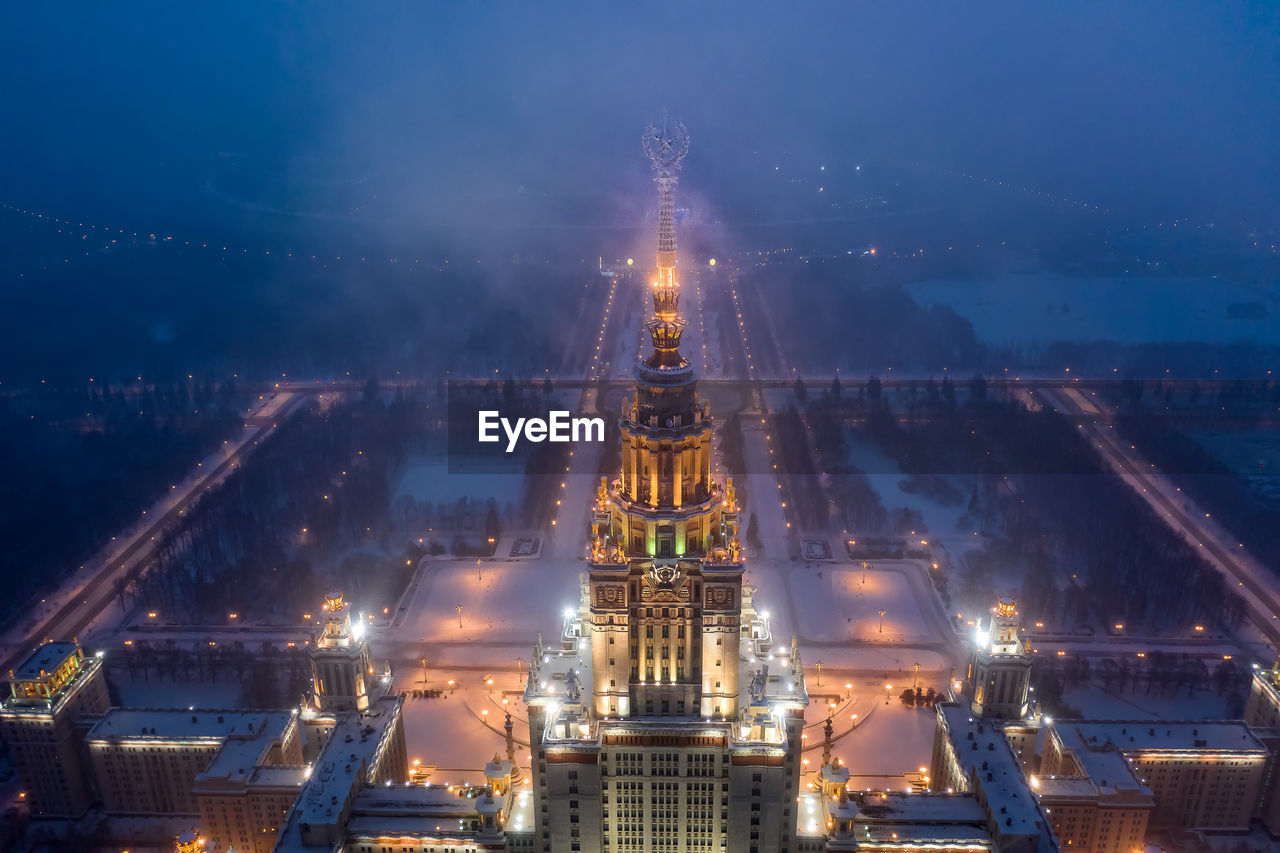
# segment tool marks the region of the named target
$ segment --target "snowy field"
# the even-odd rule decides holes
[[[415,759],[432,768],[430,782],[483,782],[483,766],[496,754],[506,758],[504,714],[509,709],[513,717],[517,764],[529,767],[528,728],[526,713],[522,701],[523,683],[515,674],[513,661],[510,670],[489,672],[473,669],[429,668],[428,687],[447,690],[443,697],[430,699],[407,698],[403,707],[407,753],[411,763]],[[395,688],[411,690],[423,687],[419,671],[397,675]],[[484,683],[490,676],[495,683],[491,686]]]
[[[118,705],[122,707],[147,708],[172,708],[191,707],[209,709],[223,709],[240,707],[241,702],[241,684],[222,682],[212,683],[199,681],[185,682],[174,682],[155,678],[149,681],[129,679],[127,675],[119,677],[112,673],[109,677],[109,683],[119,700]]]
[[[405,619],[388,635],[397,640],[461,646],[530,646],[540,631],[548,642],[559,627],[563,610],[578,606],[581,561],[537,560],[497,561],[445,560],[426,564],[407,604]],[[916,569],[905,561],[873,561],[865,579],[857,564],[834,563],[811,566],[755,566],[747,580],[757,586],[756,607],[769,614],[779,643],[797,632],[802,642],[833,642],[855,639],[892,645],[939,641],[931,632],[904,572]],[[884,630],[880,631],[879,609],[885,609]]]
[[[805,612],[798,632],[802,641],[835,641],[849,639],[903,643],[932,639],[903,571],[909,567],[885,567],[882,561],[873,561],[871,570],[865,573],[855,564],[826,564],[788,569],[788,581],[792,595]],[[886,610],[881,629],[879,609]],[[825,606],[813,606],[820,601]]]
[[[987,281],[931,280],[908,285],[912,297],[926,305],[944,304],[972,323],[979,340],[993,344],[1012,342],[1041,344],[1056,340],[1085,341],[1103,339],[1129,343],[1184,341],[1191,340],[1218,343],[1246,340],[1267,344],[1280,343],[1280,325],[1273,321],[1280,309],[1276,294],[1216,278],[1100,277],[1096,278],[1037,273],[1010,275]],[[1231,307],[1251,304],[1259,304],[1264,311],[1256,319],[1232,316]]]
[[[521,699],[523,681],[511,670],[489,672],[471,667],[433,669],[428,672],[428,686],[447,690],[442,699],[406,699],[404,707],[408,757],[430,768],[432,782],[481,782],[484,763],[496,753],[505,758],[504,713],[512,712],[518,766],[529,768],[527,715]],[[811,666],[807,675],[812,700],[806,716],[804,757],[813,770],[820,765],[824,723],[829,714],[833,722],[834,753],[849,765],[855,784],[878,788],[905,786],[904,774],[929,765],[936,721],[934,710],[906,708],[896,695],[911,682],[909,674],[895,685],[887,705],[882,679],[857,679],[851,682],[828,674],[820,687]],[[410,690],[423,687],[421,672],[398,675],[395,688]],[[485,683],[492,676],[493,686]]]
[[[883,684],[864,682],[855,684],[855,691],[864,698],[858,707],[863,709],[858,726],[835,743],[832,754],[843,759],[850,769],[850,782],[854,787],[881,789],[907,785],[902,775],[930,765],[937,717],[933,708],[907,708],[896,698],[902,687],[896,685],[888,705],[884,701]],[[809,730],[808,743],[821,742],[821,727]],[[813,768],[820,763],[821,753],[820,749],[810,760]],[[834,723],[839,736],[841,723]]]
[[[393,492],[392,503],[405,494],[417,501],[435,503],[455,501],[464,498],[479,502],[494,498],[499,504],[516,503],[521,497],[524,475],[505,471],[485,472],[450,472],[447,459],[443,457],[411,457],[401,470]]]
[[[567,607],[577,608],[579,597],[578,577],[586,563],[562,564],[557,561],[535,560],[512,562],[484,562],[478,567],[474,560],[432,562],[423,567],[422,581],[415,590],[407,608],[407,617],[394,631],[399,638],[419,640],[430,643],[467,643],[532,645],[540,631],[551,641],[550,631],[558,631],[563,610]],[[460,628],[458,606],[462,606]]]
[[[1187,434],[1234,472],[1246,478],[1254,488],[1272,499],[1280,499],[1280,436],[1273,430],[1256,430],[1208,431],[1192,431]]]
[[[1109,692],[1095,685],[1067,689],[1062,698],[1066,704],[1081,710],[1087,719],[1156,719],[1177,720],[1200,719],[1225,719],[1230,717],[1227,700],[1211,690],[1203,690],[1192,698],[1183,693],[1176,696],[1162,695],[1157,691],[1148,694],[1142,690],[1128,690],[1121,692]]]
[[[849,449],[848,462],[864,472],[871,487],[877,494],[883,506],[892,513],[895,508],[905,507],[918,514],[923,522],[923,527],[918,532],[935,540],[968,548],[972,530],[958,528],[966,507],[963,501],[957,505],[945,506],[921,494],[905,491],[902,485],[908,481],[908,476],[900,472],[896,462],[852,434],[845,434]],[[967,498],[967,489],[972,485],[960,477],[952,477],[952,483]]]

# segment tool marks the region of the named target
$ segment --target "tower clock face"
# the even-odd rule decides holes
[[[650,124],[643,138],[646,154],[656,163],[667,165],[674,163],[684,157],[687,152],[689,143],[688,134],[683,124],[678,123],[673,126],[659,128]]]

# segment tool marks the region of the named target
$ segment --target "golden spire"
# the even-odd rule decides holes
[[[644,363],[651,368],[682,368],[688,363],[679,353],[679,345],[685,322],[678,314],[679,285],[676,276],[676,244],[673,205],[674,188],[677,181],[681,162],[689,148],[689,135],[681,122],[669,127],[665,121],[662,129],[650,124],[642,140],[646,153],[650,158],[659,192],[659,211],[656,277],[653,283],[654,317],[645,324],[652,340],[654,351]]]

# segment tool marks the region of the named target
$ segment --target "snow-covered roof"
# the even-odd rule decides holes
[[[252,780],[256,782],[259,778],[256,772],[269,758],[268,754],[274,744],[282,740],[290,723],[286,722],[283,727],[255,726],[254,733],[250,735],[246,730],[237,735],[229,736],[207,767],[197,778],[197,783],[214,779],[244,781]],[[305,777],[305,766],[300,766],[281,776],[289,780],[278,784],[299,784]],[[270,784],[264,776],[260,784]]]
[[[176,744],[184,742],[221,741],[236,734],[256,739],[264,730],[275,737],[281,735],[293,716],[287,711],[196,709],[152,709],[112,708],[91,728],[87,738],[88,743],[100,742],[172,740]]]
[[[273,765],[261,765],[255,768],[249,780],[249,784],[256,786],[285,788],[292,787],[301,787],[307,779],[309,765],[293,765],[275,764]]]
[[[75,642],[49,642],[43,644],[32,651],[14,670],[13,675],[14,680],[25,680],[38,679],[54,671],[76,652],[77,646]]]
[[[1266,748],[1243,721],[1235,720],[1218,721],[1204,720],[1179,721],[1127,720],[1095,721],[1071,720],[1056,720],[1051,724],[1059,733],[1065,745],[1075,747],[1080,745],[1097,746],[1113,743],[1123,753],[1181,751],[1195,753],[1216,752],[1247,753],[1263,756],[1267,754]],[[1067,733],[1073,733],[1079,740],[1069,737]]]
[[[856,809],[856,820],[864,822],[918,823],[969,823],[983,825],[987,822],[987,814],[972,794],[882,792],[859,795],[850,798],[850,802]]]
[[[821,793],[813,791],[804,791],[797,798],[799,805],[797,819],[797,835],[801,837],[823,837],[827,836],[826,815]]]
[[[391,815],[410,815],[437,818],[447,816],[472,815],[476,812],[475,799],[471,794],[478,790],[475,786],[432,784],[402,784],[386,786],[371,786],[363,790],[357,797],[353,808],[356,813],[362,816]]]
[[[854,838],[858,843],[904,850],[930,850],[991,851],[999,847],[992,837],[988,812],[973,793],[958,794],[885,792],[853,795],[846,800],[831,803],[832,816],[840,823],[851,821]],[[811,817],[810,826],[800,826],[801,834],[815,836]],[[801,808],[802,821],[806,816],[803,801]]]
[[[1079,776],[1038,776],[1033,786],[1039,795],[1042,801],[1048,800],[1072,798],[1084,798],[1092,800],[1096,798],[1100,792],[1099,788],[1087,777]]]
[[[984,802],[994,833],[999,836],[1021,835],[1040,837],[1042,849],[1057,849],[1047,820],[1022,773],[1021,766],[1000,726],[993,722],[971,716],[967,707],[956,703],[941,703],[938,708],[946,723],[954,753],[978,796],[980,802]]]
[[[303,840],[303,825],[317,829],[316,836],[325,835],[324,828],[330,828],[334,837],[341,836],[340,828],[351,801],[369,780],[370,769],[389,731],[399,717],[401,701],[399,697],[384,695],[375,699],[367,711],[348,711],[338,717],[287,820],[275,849],[279,851],[310,851],[336,849],[332,844],[318,844]]]

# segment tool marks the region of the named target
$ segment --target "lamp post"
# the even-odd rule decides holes
[[[482,582],[482,560],[477,558],[477,578],[478,582]]]
[[[817,681],[816,686],[821,687],[821,678],[823,663],[820,659],[817,663]]]
[[[888,705],[890,700],[890,693],[892,689],[892,685],[888,683],[885,684],[886,695],[885,704]]]
[[[884,617],[886,613],[886,609],[879,609],[878,612],[880,618],[879,627],[879,633],[883,633]]]
[[[462,605],[458,604],[456,607],[457,611],[459,628],[462,629],[463,626],[462,621]]]
[[[918,672],[920,668],[920,664],[918,662],[914,662],[912,666],[913,670],[913,690],[918,688]]]
[[[424,656],[420,659],[423,670],[422,680],[425,687],[428,680],[427,678],[428,658]]]
[[[862,583],[865,586],[867,579],[867,572],[869,565],[868,561],[862,561],[861,566],[863,573]]]

